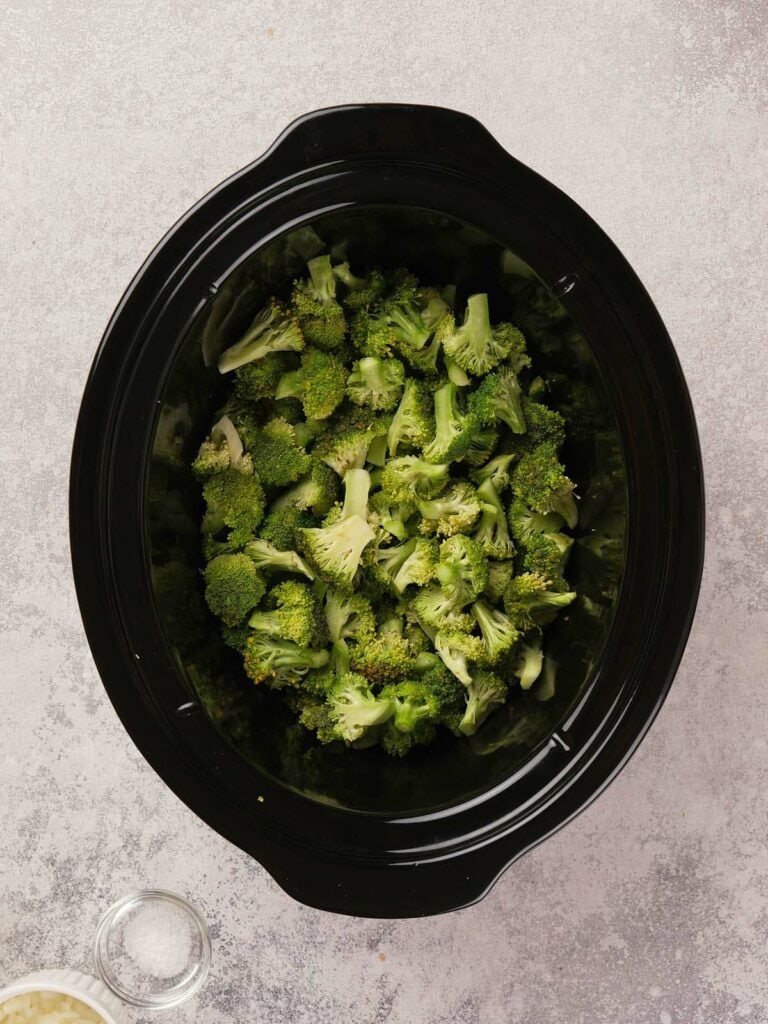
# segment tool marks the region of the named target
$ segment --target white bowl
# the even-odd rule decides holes
[[[25,976],[10,986],[0,990],[0,1004],[16,996],[37,992],[51,992],[60,993],[79,1000],[101,1016],[105,1024],[128,1024],[122,1005],[119,1001],[100,980],[70,969],[50,969],[33,972]]]

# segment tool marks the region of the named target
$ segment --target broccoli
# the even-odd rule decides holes
[[[265,683],[276,689],[286,686],[297,686],[305,674],[311,670],[319,669],[328,664],[329,658],[328,651],[307,649],[291,641],[266,635],[252,630],[245,643],[244,656],[244,667],[247,675],[256,684]]]
[[[434,574],[445,591],[460,595],[466,603],[480,594],[485,588],[488,582],[489,570],[489,561],[480,544],[469,536],[457,535],[446,539],[441,545],[439,551],[439,560]]]
[[[514,554],[514,544],[510,538],[505,511],[501,503],[492,481],[488,478],[483,481],[476,490],[477,499],[483,503],[483,511],[476,529],[473,535],[489,558],[500,560],[512,558]]]
[[[344,398],[347,379],[347,370],[343,363],[333,355],[316,349],[309,349],[303,353],[300,369],[283,374],[273,391],[276,399],[295,398],[301,401],[304,414],[310,420],[324,420],[331,416]]]
[[[298,321],[284,305],[272,298],[267,305],[258,313],[241,339],[222,353],[218,361],[219,372],[223,374],[237,369],[253,361],[262,359],[271,354],[282,352],[297,352],[303,350],[305,342]]]
[[[478,418],[473,414],[462,413],[459,409],[457,401],[457,385],[449,381],[434,393],[435,437],[423,448],[423,456],[426,461],[434,463],[445,463],[462,458],[466,453],[478,428]]]
[[[259,604],[266,590],[265,582],[252,560],[243,554],[221,554],[209,562],[205,570],[205,598],[210,610],[228,626],[235,627]]]
[[[291,573],[303,574],[310,580],[314,580],[314,575],[306,564],[295,551],[278,549],[268,542],[259,537],[245,544],[244,553],[249,556],[258,568],[265,571],[277,571]]]
[[[436,532],[444,536],[470,531],[482,513],[491,507],[481,502],[477,493],[467,482],[460,482],[455,484],[440,497],[425,501],[418,501],[417,506],[423,519],[422,530],[427,533]]]
[[[396,681],[407,677],[413,673],[415,666],[415,658],[408,638],[384,631],[370,641],[351,648],[351,666],[354,671],[362,675],[374,686]]]
[[[438,630],[434,637],[435,648],[438,654],[448,669],[459,681],[468,686],[472,679],[469,670],[468,663],[482,660],[484,656],[484,648],[482,638],[457,629],[449,629]]]
[[[209,478],[203,487],[203,494],[206,504],[206,513],[203,523],[203,532],[212,536],[227,527],[231,530],[230,539],[235,544],[244,543],[252,534],[262,520],[265,504],[264,492],[257,474],[248,475],[231,468]]]
[[[351,414],[339,419],[318,441],[313,454],[342,477],[350,468],[363,468],[370,446],[376,437],[387,434],[387,423],[366,410],[359,410],[359,415]]]
[[[518,641],[520,634],[510,618],[502,612],[490,606],[484,600],[477,600],[472,606],[472,613],[481,631],[484,653],[483,662],[495,666],[503,657],[509,653]]]
[[[536,573],[528,572],[512,578],[503,594],[504,609],[519,630],[526,630],[535,625],[541,626],[553,621],[561,609],[571,604],[576,598],[575,592],[552,591],[548,589],[550,584],[548,579]]]
[[[467,703],[465,712],[459,726],[460,732],[467,736],[473,735],[493,710],[507,700],[508,685],[498,676],[494,673],[489,671],[478,671],[467,685]]]
[[[413,600],[413,608],[421,623],[434,629],[447,629],[468,632],[473,628],[473,618],[462,610],[469,599],[457,588],[448,589],[434,586],[421,589]]]
[[[421,499],[428,499],[437,496],[445,487],[449,481],[449,465],[429,463],[415,456],[402,456],[388,461],[384,468],[381,484],[383,492],[395,503],[409,503]]]
[[[473,393],[469,397],[468,406],[481,424],[488,425],[502,422],[515,434],[524,434],[526,430],[526,421],[523,410],[522,392],[516,376],[510,369],[487,374]]]
[[[303,647],[308,647],[320,643],[325,637],[324,621],[321,623],[318,601],[308,584],[291,581],[276,585],[266,596],[267,610],[253,612],[249,620],[249,626],[257,632],[269,636],[291,641]]]
[[[295,505],[289,505],[281,507],[272,507],[264,519],[259,530],[261,540],[282,552],[293,552],[296,545],[296,530],[302,527],[310,527],[314,524],[311,514]],[[335,484],[336,479],[335,475],[331,474]],[[333,501],[337,497],[334,490]],[[301,482],[297,486],[303,486]]]
[[[438,326],[437,332],[444,350],[461,368],[474,375],[486,374],[503,360],[511,356],[519,366],[525,350],[525,339],[519,330],[511,324],[501,323],[492,328],[489,317],[488,296],[483,294],[470,295],[467,301],[467,308],[463,324],[457,328],[452,316],[446,315]]]
[[[493,457],[482,466],[473,470],[470,475],[474,482],[481,484],[486,480],[490,480],[497,494],[506,489],[510,482],[510,466],[516,457],[515,453],[502,453]]]
[[[330,734],[349,743],[360,740],[366,731],[387,721],[394,713],[393,701],[388,698],[374,695],[366,678],[354,673],[348,673],[341,677],[329,693],[327,698],[328,718],[332,728]],[[330,731],[326,729],[326,742]]]
[[[421,381],[411,378],[405,382],[402,399],[391,421],[387,435],[388,449],[391,456],[396,456],[398,447],[402,444],[421,449],[432,437],[434,432],[432,413],[432,406],[426,385]]]
[[[374,539],[375,534],[367,519],[370,476],[364,469],[349,469],[344,477],[345,497],[341,517],[334,525],[318,528],[303,528],[296,531],[299,545],[323,578],[343,589],[351,588],[354,577],[359,567],[364,548]]]
[[[202,526],[205,597],[220,621],[222,642],[240,654],[248,678],[280,692],[276,699],[293,719],[284,756],[295,761],[313,740],[361,749],[377,744],[391,756],[403,756],[447,729],[458,737],[472,736],[491,711],[508,699],[506,678],[531,696],[507,711],[505,734],[526,735],[540,702],[554,695],[557,664],[542,653],[550,624],[576,597],[564,574],[576,518],[575,488],[560,460],[567,427],[577,446],[596,445],[602,476],[595,475],[584,492],[578,566],[585,585],[571,620],[578,650],[588,649],[605,631],[623,557],[624,472],[621,451],[606,430],[594,400],[561,366],[581,366],[585,341],[509,253],[502,262],[515,322],[525,326],[537,351],[547,360],[545,380],[532,368],[522,333],[508,322],[491,325],[487,294],[472,294],[458,323],[454,316],[457,288],[422,285],[408,270],[383,271],[333,262],[311,230],[298,248],[282,251],[265,280],[225,288],[206,329],[206,363],[227,344],[218,366],[231,385],[210,431],[190,465],[206,502]],[[254,705],[241,687],[223,713],[233,740],[250,743]],[[307,279],[294,281],[290,307],[275,297],[253,318],[259,296],[308,258]],[[194,568],[183,583],[197,595],[199,619],[183,618],[206,629],[205,607]],[[178,467],[184,438],[177,427],[171,447]],[[492,738],[471,747],[486,753],[500,745]],[[344,244],[332,247],[334,260],[347,259]]]
[[[521,689],[527,692],[540,676],[543,664],[543,655],[540,637],[533,634],[529,639],[524,642],[520,649],[519,654],[512,671],[519,680]]]
[[[327,589],[324,600],[324,611],[329,635],[332,642],[352,640],[358,643],[366,644],[374,639],[376,630],[376,621],[369,601],[360,594],[349,594],[340,592],[332,588]]]
[[[410,585],[415,585],[421,587],[426,586],[434,576],[437,563],[437,542],[431,539],[416,538],[412,548],[408,555],[401,563],[397,571],[392,578],[392,582],[396,590],[401,593]]]
[[[338,349],[343,345],[346,332],[346,322],[343,309],[336,299],[336,279],[331,266],[330,257],[326,255],[316,257],[308,261],[309,279],[295,282],[291,301],[305,338],[317,347],[326,351]]]
[[[312,458],[309,474],[297,482],[295,486],[285,491],[276,499],[271,508],[271,515],[288,514],[290,509],[297,509],[301,511],[311,510],[315,515],[325,515],[337,500],[339,480],[335,472],[324,463]]]
[[[578,515],[573,493],[574,485],[566,475],[563,466],[558,460],[556,446],[550,442],[544,442],[523,455],[513,470],[511,481],[513,493],[535,511],[545,514],[555,512],[562,515],[569,527],[573,528],[577,524]]]
[[[274,352],[254,361],[247,363],[236,370],[234,377],[234,394],[236,398],[245,401],[255,401],[263,399],[272,399],[276,397],[276,393],[281,377],[291,369],[291,356],[283,352]]]
[[[347,381],[346,392],[351,401],[360,406],[380,411],[391,410],[397,405],[402,392],[405,375],[404,365],[398,359],[384,359],[366,356],[355,363],[354,367]]]
[[[367,276],[357,277],[350,270],[348,262],[344,262],[333,268],[333,272],[345,287],[345,292],[341,300],[343,305],[350,309],[355,310],[365,309],[379,299],[386,286],[384,276],[379,269],[373,269]]]

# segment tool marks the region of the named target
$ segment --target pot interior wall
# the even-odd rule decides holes
[[[621,445],[611,407],[586,338],[561,304],[505,246],[467,225],[437,213],[417,208],[375,208],[340,211],[288,232],[243,260],[206,304],[192,330],[182,340],[164,389],[147,475],[145,509],[147,545],[158,617],[179,669],[217,727],[251,764],[312,799],[370,812],[409,813],[456,803],[504,782],[531,765],[595,676],[617,599],[623,555],[626,492]],[[581,495],[581,516],[567,575],[580,598],[547,632],[548,673],[554,681],[555,696],[541,701],[541,691],[518,694],[469,740],[444,734],[433,746],[396,760],[376,749],[361,751],[322,746],[287,713],[278,694],[248,683],[237,655],[222,644],[217,624],[202,602],[200,534],[201,495],[188,467],[228,387],[215,368],[215,354],[236,339],[269,293],[284,294],[309,257],[326,250],[356,266],[407,266],[429,282],[456,283],[458,302],[477,289],[489,292],[493,319],[510,319],[525,330],[534,364],[550,383],[550,405],[561,408],[572,425],[564,459]]]

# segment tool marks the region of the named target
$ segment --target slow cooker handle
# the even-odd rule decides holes
[[[509,170],[510,163],[516,163],[481,123],[468,114],[438,106],[393,104],[367,104],[335,107],[312,112],[294,121],[279,137],[266,155],[267,159],[274,160],[291,168],[306,168],[353,159],[370,160],[385,156],[389,162],[393,160],[446,166],[476,174],[480,165],[486,172],[492,167]]]

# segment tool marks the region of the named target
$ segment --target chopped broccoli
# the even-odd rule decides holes
[[[483,591],[494,605],[501,602],[506,589],[514,575],[515,569],[514,564],[511,560],[503,561],[490,560],[488,580]]]
[[[460,482],[455,484],[439,497],[429,500],[416,502],[423,520],[422,528],[426,533],[435,532],[446,537],[471,530],[481,514],[488,506],[480,501],[478,495],[468,482]]]
[[[347,594],[328,587],[324,600],[324,611],[331,642],[352,640],[358,643],[368,643],[375,638],[376,623],[370,602],[360,594]]]
[[[351,401],[360,406],[380,411],[391,410],[397,405],[402,392],[405,375],[404,365],[398,360],[378,358],[366,356],[355,363],[352,373],[348,377],[346,391]]]
[[[292,304],[304,335],[308,342],[326,351],[339,349],[343,344],[346,332],[346,322],[343,309],[336,299],[336,278],[333,272],[329,255],[315,257],[308,261],[309,279],[295,282],[292,297]]]
[[[477,488],[477,499],[483,503],[483,511],[479,522],[473,535],[489,558],[500,560],[512,558],[514,554],[514,546],[510,538],[505,511],[491,479],[487,477]]]
[[[245,644],[244,655],[244,665],[246,673],[255,684],[266,683],[270,686],[278,689],[284,686],[298,686],[303,676],[311,670],[319,669],[328,664],[329,654],[327,650],[310,650],[291,641],[274,637],[252,630]]]
[[[273,506],[262,523],[259,531],[261,540],[283,552],[294,552],[296,545],[296,530],[302,527],[311,527],[313,523],[311,514],[301,509],[296,504],[277,508]],[[337,478],[332,474],[335,483]]]
[[[311,458],[297,440],[295,428],[283,418],[277,418],[269,421],[260,432],[254,451],[261,480],[268,485],[283,486],[296,481],[310,468]]]
[[[535,634],[524,642],[520,649],[519,654],[512,671],[519,680],[521,689],[527,692],[540,676],[543,664],[543,655],[540,637]]]
[[[436,725],[440,718],[440,701],[429,685],[422,680],[406,680],[386,686],[381,690],[380,698],[392,701],[393,714],[389,721],[389,726],[382,740],[384,748],[390,753],[402,756],[414,746],[430,742],[434,736]]]
[[[373,685],[383,684],[405,678],[414,672],[415,660],[410,641],[406,637],[398,636],[385,630],[369,642],[356,645],[351,651],[351,665],[353,670],[361,674]]]
[[[434,639],[435,649],[448,669],[459,681],[468,686],[472,679],[469,670],[468,663],[482,660],[484,656],[484,648],[482,639],[472,634],[451,628],[437,631]]]
[[[482,466],[489,459],[496,448],[499,437],[499,431],[494,427],[488,427],[478,426],[477,430],[471,439],[470,444],[462,459],[473,467]]]
[[[528,572],[512,578],[504,592],[503,597],[505,610],[517,628],[524,631],[535,625],[541,626],[553,621],[561,609],[571,604],[575,600],[576,592],[553,591],[549,589],[550,583],[548,579],[536,573]]]
[[[370,446],[375,438],[387,433],[387,423],[364,410],[359,410],[360,415],[347,415],[337,421],[317,442],[314,451],[315,456],[342,477],[350,468],[363,468]]]
[[[484,425],[492,425],[498,422],[505,423],[514,434],[523,434],[526,430],[526,420],[523,412],[522,393],[516,376],[510,369],[487,374],[469,398],[468,405],[469,410],[474,413],[480,423]]]
[[[291,641],[303,647],[310,647],[323,641],[325,632],[324,620],[321,627],[321,622],[318,601],[308,584],[291,581],[276,585],[266,596],[267,610],[253,612],[249,620],[249,626],[258,633]]]
[[[308,566],[295,551],[278,549],[268,542],[259,537],[245,544],[244,553],[248,555],[259,569],[266,571],[277,571],[289,573],[303,574],[310,580],[314,580],[314,575]]]
[[[462,535],[456,535],[445,540],[440,546],[438,563],[435,574],[441,585],[448,593],[457,593],[467,602],[479,595],[487,586],[489,571],[489,562],[481,545],[470,537]]]
[[[445,316],[436,329],[444,350],[461,368],[474,375],[481,375],[489,372],[504,359],[513,356],[518,364],[525,349],[525,341],[520,331],[511,324],[501,323],[492,328],[489,317],[488,296],[483,294],[470,295],[467,301],[467,308],[463,324],[457,328],[452,316]]]
[[[421,381],[411,378],[406,381],[401,401],[391,421],[387,435],[389,454],[396,456],[398,447],[402,444],[420,449],[432,438],[434,431],[432,412],[432,405],[426,385]]]
[[[434,393],[435,433],[433,439],[423,448],[423,457],[430,463],[445,463],[462,458],[466,453],[478,428],[478,420],[474,414],[460,412],[457,400],[457,385],[449,381]]]
[[[482,466],[472,471],[470,475],[477,484],[481,484],[486,480],[490,480],[497,494],[506,489],[510,482],[510,466],[516,457],[515,453],[503,453],[495,456]]]
[[[392,580],[395,589],[401,594],[409,585],[415,585],[421,587],[426,586],[434,577],[437,564],[437,543],[433,539],[421,538],[415,538],[413,547],[410,552],[400,565]]]
[[[387,721],[394,712],[393,702],[389,698],[374,695],[366,678],[356,673],[346,673],[331,690],[327,698],[328,716],[336,737],[350,743],[360,740],[366,731]]]
[[[210,610],[228,626],[233,627],[241,623],[251,610],[259,604],[265,592],[265,582],[252,560],[243,554],[222,554],[212,559],[205,568],[205,597]]]
[[[462,610],[468,599],[464,593],[456,588],[449,589],[434,586],[421,589],[413,600],[413,608],[421,623],[436,630],[443,629],[457,630],[468,632],[473,628],[473,618]]]
[[[343,305],[352,310],[365,309],[379,299],[386,285],[384,276],[379,269],[374,269],[367,275],[359,277],[352,273],[348,262],[344,262],[333,268],[333,272],[346,288],[341,300]]]
[[[544,442],[523,455],[513,470],[511,482],[513,493],[535,511],[545,514],[555,512],[562,515],[569,527],[573,528],[577,524],[578,514],[574,497],[574,484],[565,474],[564,468],[558,459],[556,446],[550,442]]]
[[[478,671],[467,685],[467,703],[464,715],[459,726],[460,732],[467,736],[474,735],[478,728],[493,710],[506,701],[508,689],[507,684],[493,672],[485,671]]]
[[[495,665],[506,655],[511,651],[519,639],[520,633],[509,617],[502,612],[490,606],[484,600],[477,600],[472,607],[472,612],[481,632],[484,651],[484,662],[491,665]]]
[[[264,492],[258,477],[254,474],[248,475],[231,468],[209,478],[203,487],[203,494],[206,504],[206,513],[203,523],[203,533],[214,535],[227,527],[232,531],[230,538],[234,543],[244,543],[253,533],[263,518],[265,503]]]
[[[251,362],[279,352],[302,351],[305,343],[298,321],[284,305],[273,298],[256,316],[248,329],[241,339],[222,353],[218,361],[219,372],[223,374],[240,368]]]
[[[254,361],[245,364],[235,371],[234,388],[234,396],[244,401],[255,401],[263,399],[272,399],[276,397],[276,393],[281,377],[291,369],[291,356],[283,352],[274,352]]]
[[[344,589],[351,588],[354,577],[359,567],[364,548],[374,539],[375,534],[367,519],[370,475],[364,469],[349,469],[344,477],[345,495],[343,510],[340,519],[332,525],[319,528],[305,528],[297,531],[299,544],[324,579]]]
[[[297,482],[294,487],[287,490],[273,503],[271,514],[279,515],[293,508],[302,511],[310,510],[316,515],[325,515],[337,500],[339,491],[339,479],[332,469],[317,459],[312,459],[309,474]]]
[[[389,498],[396,503],[408,503],[437,496],[445,487],[450,480],[448,464],[441,465],[429,463],[415,456],[402,456],[388,461],[382,475],[382,489]]]
[[[300,368],[282,375],[274,390],[275,399],[295,398],[301,401],[305,416],[312,420],[324,420],[331,416],[344,398],[347,376],[346,367],[336,356],[316,349],[309,349],[303,353]]]

